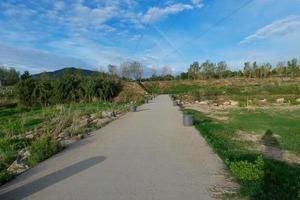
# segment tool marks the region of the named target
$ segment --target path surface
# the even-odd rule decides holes
[[[193,127],[183,127],[182,122],[182,115],[178,108],[173,106],[168,96],[163,95],[157,97],[154,101],[140,107],[136,113],[129,113],[94,133],[89,137],[73,145],[66,150],[60,153],[19,176],[9,184],[0,188],[0,200],[10,199],[63,200],[98,200],[188,200],[211,199],[209,192],[209,187],[222,181],[218,173],[222,166],[221,160],[217,157],[207,145],[204,140]]]

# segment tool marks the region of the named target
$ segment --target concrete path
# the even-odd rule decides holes
[[[182,122],[182,115],[178,108],[173,106],[168,96],[164,95],[157,97],[154,101],[140,107],[136,113],[129,113],[94,133],[89,137],[73,145],[66,150],[60,153],[19,176],[12,182],[0,188],[0,200],[10,199],[63,200],[138,200],[187,200],[212,199],[209,190],[210,186],[220,183],[221,179],[217,172],[223,167],[221,160],[213,153],[204,140],[193,127],[183,127]]]

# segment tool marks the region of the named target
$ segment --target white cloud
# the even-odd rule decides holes
[[[169,15],[178,13],[186,10],[190,10],[194,9],[195,4],[187,4],[177,3],[179,4],[168,5],[168,6],[164,8],[154,7],[150,8],[144,15],[142,19],[142,22],[145,23],[152,23],[168,16]],[[193,0],[196,2],[194,3],[199,3],[201,2],[197,2],[197,0]],[[199,4],[197,4],[198,7]]]
[[[199,8],[202,8],[204,5],[202,1],[203,0],[191,0],[191,1],[193,4],[194,5]]]
[[[289,16],[289,17],[279,20],[277,20],[268,25],[265,26],[256,31],[255,33],[247,37],[239,43],[242,44],[248,43],[250,42],[257,39],[267,39],[276,36],[284,36],[288,34],[292,33],[296,30],[300,30],[300,20],[299,16]]]

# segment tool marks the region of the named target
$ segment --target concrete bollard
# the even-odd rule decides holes
[[[193,126],[194,124],[194,120],[192,115],[188,114],[183,114],[183,125],[186,126]]]
[[[132,112],[136,112],[137,108],[135,105],[131,105],[130,109],[131,111]]]

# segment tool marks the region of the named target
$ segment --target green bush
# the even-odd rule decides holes
[[[31,156],[30,156],[28,161],[31,166],[35,165],[40,162],[50,157],[55,154],[61,150],[61,146],[59,142],[55,140],[50,136],[48,135],[46,135],[41,137],[35,141],[30,145],[29,149]]]
[[[258,156],[254,164],[248,161],[238,161],[232,162],[229,164],[229,168],[232,173],[233,173],[235,177],[243,181],[250,181],[259,180],[263,178],[264,176],[264,161],[262,157],[263,156]]]
[[[14,174],[11,174],[13,173],[6,171],[8,170],[2,170],[4,171],[0,171],[0,185],[5,183],[9,181],[14,178]]]

